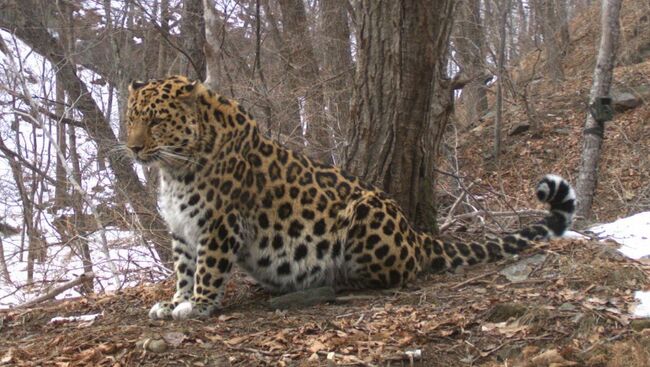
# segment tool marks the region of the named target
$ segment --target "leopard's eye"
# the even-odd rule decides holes
[[[163,121],[157,118],[153,118],[149,121],[148,126],[151,127],[156,126],[162,122]]]

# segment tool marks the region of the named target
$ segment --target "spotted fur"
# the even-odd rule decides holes
[[[161,211],[172,233],[174,265],[177,278],[175,294],[171,301],[154,304],[149,314],[152,319],[206,317],[218,310],[231,269],[236,264],[263,285],[274,292],[286,292],[327,285],[339,288],[363,287],[378,288],[401,286],[423,271],[437,271],[499,259],[528,247],[533,240],[542,240],[561,235],[571,224],[576,197],[568,183],[558,176],[547,175],[538,185],[537,197],[550,205],[550,212],[542,222],[522,229],[516,233],[482,243],[447,242],[417,231],[409,223],[398,205],[384,193],[335,167],[321,164],[285,148],[262,135],[252,117],[241,105],[181,76],[166,79],[132,84],[129,90],[127,123],[128,127],[127,147],[138,162],[159,165],[161,178]]]

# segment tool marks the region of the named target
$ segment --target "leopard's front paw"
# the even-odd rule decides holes
[[[150,310],[148,314],[150,319],[155,320],[163,320],[172,318],[172,313],[174,309],[174,303],[163,301],[165,302],[159,302],[154,305]]]
[[[172,316],[174,320],[199,319],[205,319],[211,316],[219,309],[218,305],[199,302],[191,301],[185,301],[177,305],[172,312]]]

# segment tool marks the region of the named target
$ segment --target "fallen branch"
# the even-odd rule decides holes
[[[537,210],[529,209],[531,210],[515,211],[507,211],[495,212],[483,210],[458,215],[453,218],[453,221],[470,218],[478,216],[485,215],[493,217],[498,217],[521,216],[534,217],[543,216],[549,213],[543,210]]]
[[[457,284],[449,288],[452,289],[456,289],[473,282],[480,279],[499,273],[496,270],[495,271],[491,271],[471,278]]]
[[[80,275],[78,278],[69,281],[60,286],[53,289],[47,293],[31,300],[20,305],[16,306],[16,308],[27,308],[37,304],[54,298],[61,293],[82,283],[90,279],[93,279],[95,275],[91,272]]]

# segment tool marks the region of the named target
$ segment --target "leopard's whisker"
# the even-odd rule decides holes
[[[171,158],[183,161],[190,163],[198,163],[197,161],[190,158],[186,156],[176,153],[173,153],[162,149],[158,151],[161,155],[161,157]]]

